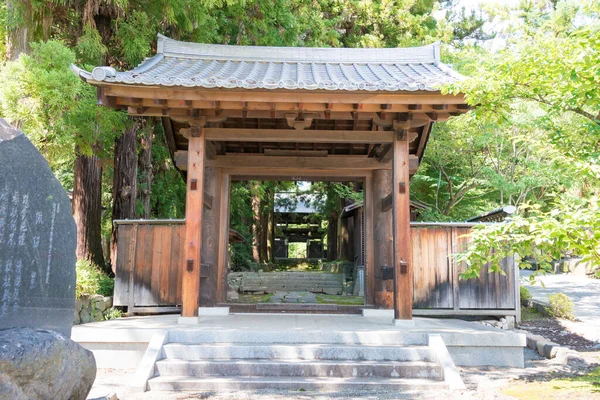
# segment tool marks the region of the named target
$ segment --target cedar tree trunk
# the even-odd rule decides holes
[[[157,122],[153,120],[153,125],[142,130],[140,137],[140,151],[138,159],[138,167],[139,183],[137,188],[138,190],[138,199],[142,206],[142,214],[138,216],[145,219],[149,219],[151,214],[150,205],[151,187],[153,178],[152,161],[152,147],[154,128],[156,126]]]
[[[135,121],[125,130],[124,134],[115,140],[114,153],[113,197],[112,220],[121,219],[135,219],[136,215],[136,190],[137,158],[136,139],[139,126],[139,121]],[[112,271],[116,272],[117,240],[117,235],[116,228],[113,224],[111,235],[110,258]]]
[[[106,265],[102,249],[101,230],[102,173],[102,167],[100,159],[96,156],[86,156],[77,152],[74,169],[74,181],[72,203],[73,216],[77,227],[77,240],[76,255],[77,259],[86,259],[96,264],[106,272],[111,273],[110,269]]]

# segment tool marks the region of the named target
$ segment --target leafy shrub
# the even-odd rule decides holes
[[[116,308],[112,307],[104,311],[103,316],[103,320],[110,320],[117,319],[122,317],[122,311]]]
[[[553,316],[557,318],[561,318],[571,320],[575,319],[573,314],[574,306],[573,302],[569,298],[568,296],[562,293],[558,293],[549,296],[550,307],[548,308],[548,312]]]
[[[91,296],[95,294],[100,294],[104,296],[112,296],[114,288],[114,280],[106,275],[93,263],[87,260],[78,260],[76,266],[76,297],[80,298],[83,296]]]
[[[528,289],[524,286],[520,286],[520,297],[521,305],[525,307],[529,307],[532,296]]]

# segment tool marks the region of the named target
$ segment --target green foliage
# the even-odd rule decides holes
[[[122,52],[122,60],[126,66],[133,67],[140,63],[146,57],[150,54],[151,48],[151,44],[155,37],[156,33],[156,28],[152,23],[147,13],[143,11],[135,10],[127,14],[125,20],[118,20],[116,23],[117,28],[116,35],[120,43],[119,47]]]
[[[76,52],[78,62],[82,64],[95,65],[101,65],[108,50],[106,46],[102,42],[99,32],[87,23],[84,27],[84,34],[79,37],[75,50]]]
[[[117,319],[122,317],[122,311],[114,307],[111,307],[103,312],[103,320],[112,320]]]
[[[453,93],[464,92],[470,104],[478,104],[476,112],[478,120],[501,121],[511,116],[515,100],[533,105],[534,109],[539,111],[551,142],[561,148],[567,155],[585,158],[587,162],[593,162],[598,172],[598,149],[596,145],[600,140],[600,121],[598,117],[600,106],[600,75],[597,70],[600,63],[600,21],[596,10],[587,9],[572,2],[562,1],[549,13],[542,2],[527,9],[518,10],[504,9],[499,12],[499,17],[506,15],[506,20],[517,11],[521,17],[516,23],[507,23],[508,42],[506,48],[480,59],[471,78],[445,88],[445,91]],[[586,24],[579,23],[582,18]]]
[[[166,138],[163,129],[162,124],[156,123],[149,126],[148,129],[154,129],[152,145],[152,182],[150,202],[151,217],[160,219],[171,218],[176,219],[185,217],[185,208],[186,184],[181,175],[175,168],[166,143]],[[139,182],[140,188],[143,188]]]
[[[76,298],[80,298],[84,296],[91,296],[95,294],[100,294],[104,296],[112,296],[114,289],[114,280],[103,273],[98,266],[86,260],[78,260],[76,264]]]
[[[520,267],[535,265],[542,271],[552,271],[552,262],[566,255],[582,257],[582,262],[589,262],[594,270],[600,269],[600,210],[598,199],[584,200],[576,203],[558,199],[549,211],[543,211],[539,205],[523,205],[520,212],[527,212],[526,216],[518,215],[506,223],[475,227],[471,236],[472,241],[466,250],[456,255],[457,261],[466,263],[468,267],[461,275],[462,279],[478,277],[481,269],[487,265],[490,271],[502,273],[499,262],[506,257],[517,255]],[[536,278],[534,273],[532,280]]]
[[[1,2],[0,5],[0,60],[4,60],[6,53],[6,45],[7,25],[8,21],[7,20],[8,16],[5,2]]]
[[[553,317],[571,320],[575,319],[573,312],[574,308],[574,304],[573,303],[568,296],[562,293],[555,294],[549,295],[549,302],[550,306],[547,310]]]
[[[522,306],[527,307],[528,307],[532,298],[532,296],[530,292],[526,287],[522,286],[520,286],[520,301]]]
[[[124,114],[111,109],[97,107],[95,89],[79,80],[69,69],[69,65],[75,62],[75,53],[61,42],[49,41],[45,43],[32,43],[32,55],[23,55],[16,61],[7,63],[0,71],[0,113],[12,124],[22,129],[49,161],[51,167],[70,163],[73,158],[75,148],[86,154],[91,154],[93,146],[96,153],[104,153],[104,145],[111,144],[115,135],[123,129]]]

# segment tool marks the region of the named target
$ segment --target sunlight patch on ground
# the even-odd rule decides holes
[[[553,379],[546,382],[535,382],[519,383],[515,382],[511,383],[509,387],[501,389],[501,393],[507,395],[520,399],[536,400],[557,399],[563,400],[578,399],[600,399],[600,367],[599,367],[587,374],[570,378]]]

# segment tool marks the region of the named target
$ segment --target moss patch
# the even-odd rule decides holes
[[[251,304],[264,303],[268,303],[270,299],[273,294],[239,294],[239,299],[235,300],[230,300],[229,303]]]
[[[534,308],[528,307],[521,307],[521,317],[523,322],[537,321],[550,319],[549,317],[541,313]]]
[[[360,296],[351,296],[337,295],[317,294],[316,296],[319,304],[326,304],[349,305],[364,305],[364,298]]]

